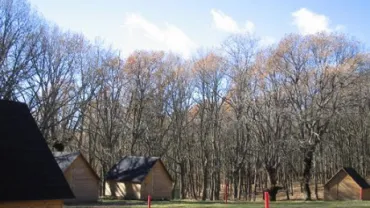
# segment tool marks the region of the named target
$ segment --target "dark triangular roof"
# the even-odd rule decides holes
[[[100,178],[93,169],[87,161],[83,155],[80,151],[76,151],[78,152],[53,152],[53,154],[60,168],[64,173],[76,159],[80,156],[91,171],[98,180],[100,180]]]
[[[61,170],[64,172],[73,162],[80,154],[80,152],[53,152],[53,154]]]
[[[365,179],[358,174],[355,170],[355,169],[348,167],[343,167],[344,171],[348,173],[348,175],[350,175],[353,180],[362,188],[370,188],[370,186]]]
[[[27,106],[23,103],[0,100],[0,161],[2,168],[0,172],[0,201],[42,200],[61,199],[66,199],[75,198],[63,174],[55,160],[48,146]]]
[[[141,183],[154,165],[161,158],[157,157],[153,157],[133,156],[125,156],[116,164],[109,170],[106,176],[107,181],[108,180],[112,180],[130,182],[137,183]]]
[[[361,188],[365,189],[370,188],[370,186],[365,179],[360,176],[355,169],[354,169],[350,167],[343,167],[335,174],[325,183],[325,186],[331,182],[336,176],[339,172],[343,171],[349,175]]]

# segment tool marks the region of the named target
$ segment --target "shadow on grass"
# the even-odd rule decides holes
[[[226,202],[222,201],[197,201],[193,200],[195,201],[189,200],[173,200],[167,203],[189,204],[223,204]],[[244,201],[246,202],[240,201],[229,201],[227,203],[235,204],[248,203],[252,203],[250,202]]]
[[[147,205],[147,201],[137,200],[104,200],[95,203],[71,204],[66,204],[66,207],[71,208],[75,208],[96,207],[108,207],[112,208],[117,206],[118,207],[126,206]],[[225,204],[225,202],[223,201],[211,201],[207,200],[207,201],[185,200],[181,200],[161,201],[157,201],[156,200],[152,201],[153,206],[154,205],[169,205],[173,204],[180,205],[216,205]],[[261,203],[263,202],[232,201],[228,201],[228,204],[236,204],[234,205],[241,204]]]
[[[71,208],[82,208],[99,207],[108,207],[112,208],[126,206],[127,206],[146,205],[147,203],[148,202],[136,200],[138,201],[132,200],[103,200],[105,201],[101,201],[93,203],[88,203],[70,204],[66,204],[66,207]]]
[[[224,201],[214,201],[206,200],[208,201],[186,200],[173,200],[169,201],[152,201],[152,205],[162,207],[171,207],[171,205],[174,207],[223,207],[229,205],[232,205],[229,207],[263,207],[263,201],[258,201],[254,202],[250,201],[228,201],[228,204],[226,205]],[[275,202],[271,202],[271,207],[282,208],[282,207],[287,208],[307,208],[326,207],[324,208],[333,207],[370,207],[370,202],[355,202],[357,201],[344,202],[310,201],[299,200],[281,201],[280,200]],[[104,200],[98,203],[82,204],[68,205],[65,207],[72,208],[105,208],[109,207],[110,208],[137,207],[144,207],[147,205],[147,201],[136,200]]]

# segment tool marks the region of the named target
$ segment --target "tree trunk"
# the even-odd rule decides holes
[[[314,163],[314,172],[315,170],[314,179],[314,184],[315,194],[316,200],[319,200],[318,191],[318,183],[317,168],[317,163],[315,158]]]
[[[284,170],[284,185],[286,194],[287,200],[290,200],[289,193],[289,182],[286,172],[286,170]]]
[[[221,183],[220,174],[220,170],[218,169],[219,170],[215,170],[214,177],[213,188],[214,186],[213,191],[213,196],[214,200],[218,200],[220,199],[219,195],[220,197],[220,187]]]
[[[276,197],[278,192],[280,188],[281,187],[273,186],[268,189],[268,190],[270,198],[270,201],[276,201]]]
[[[246,194],[245,192],[246,198],[245,196],[246,200],[249,199],[247,200],[252,201],[252,192],[253,194],[252,179],[250,178],[246,178],[245,180],[249,181],[248,182],[246,189]]]
[[[291,196],[294,196],[294,187],[293,184],[294,186],[293,181],[293,177],[291,177],[290,182],[290,186]]]
[[[211,175],[210,185],[211,191],[209,196],[211,201],[215,200],[214,199],[214,195],[215,181],[215,174],[213,170],[213,173]]]
[[[237,199],[238,185],[238,173],[237,171],[233,171],[233,196],[234,200]]]
[[[239,172],[238,179],[238,186],[237,199],[239,200],[241,199],[242,185],[242,181],[243,183],[242,178],[242,168],[240,168],[238,172]]]
[[[254,180],[253,185],[254,185],[253,196],[253,201],[257,200],[256,199],[257,189],[256,191],[257,183],[257,166],[255,162],[254,176]]]
[[[180,164],[180,185],[181,199],[185,199],[186,198],[186,194],[185,187],[186,189],[185,182],[185,165],[183,160]]]
[[[104,177],[103,176],[101,183],[100,184],[100,188],[99,186],[100,190],[100,194],[101,196],[105,196],[105,184],[106,182]],[[105,173],[103,167],[101,170],[101,175],[104,175]]]
[[[203,201],[207,199],[208,185],[208,181],[209,173],[208,168],[209,170],[207,163],[207,162],[206,160],[204,165],[203,172],[203,184],[202,199]]]
[[[311,173],[313,157],[313,154],[315,149],[315,145],[310,145],[306,150],[304,156],[304,162],[303,179],[303,183],[304,195],[304,199],[308,201],[308,200],[312,200],[311,195],[310,185]]]
[[[276,201],[276,197],[277,193],[280,188],[276,186],[277,182],[277,169],[275,168],[266,167],[270,184],[270,187],[267,189],[269,193],[270,199],[272,201]]]
[[[286,189],[286,194],[287,200],[290,200],[289,193],[289,188],[287,184]]]
[[[197,200],[198,196],[197,197],[196,186],[195,188],[196,184],[196,180],[194,180],[194,175],[195,171],[193,165],[194,167],[192,160],[189,159],[189,165],[190,171],[189,169],[190,181],[190,185],[193,197],[193,198]]]

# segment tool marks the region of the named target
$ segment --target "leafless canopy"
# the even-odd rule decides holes
[[[64,31],[47,23],[34,12],[24,0],[0,0],[0,98],[26,102],[29,106],[51,148],[70,151],[79,150],[85,154],[94,169],[102,176],[122,155],[140,155],[161,156],[175,180],[174,195],[183,198],[196,198],[217,200],[222,197],[224,185],[228,182],[233,198],[253,200],[262,190],[268,190],[274,201],[278,190],[284,189],[289,197],[293,182],[300,182],[307,200],[312,198],[310,184],[315,184],[315,196],[318,197],[317,185],[324,182],[342,166],[352,166],[366,177],[369,171],[370,93],[369,55],[363,50],[360,43],[346,35],[321,33],[310,35],[288,34],[276,44],[262,49],[257,38],[249,34],[231,35],[219,47],[200,51],[190,61],[176,54],[160,51],[137,51],[124,58],[120,53],[97,42],[92,44],[82,35]]]

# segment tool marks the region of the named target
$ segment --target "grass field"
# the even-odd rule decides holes
[[[170,202],[153,202],[151,207],[154,208],[214,208],[218,207],[239,208],[263,208],[264,206],[263,202],[231,202],[227,204],[220,202],[207,202],[185,201],[172,201]],[[313,201],[309,202],[299,201],[282,201],[278,202],[273,202],[270,204],[270,208],[335,208],[359,208],[370,207],[370,201],[337,201],[333,202],[323,201]],[[145,208],[148,206],[143,202],[135,201],[129,202],[117,202],[109,201],[98,205],[70,206],[66,206],[69,208]]]

